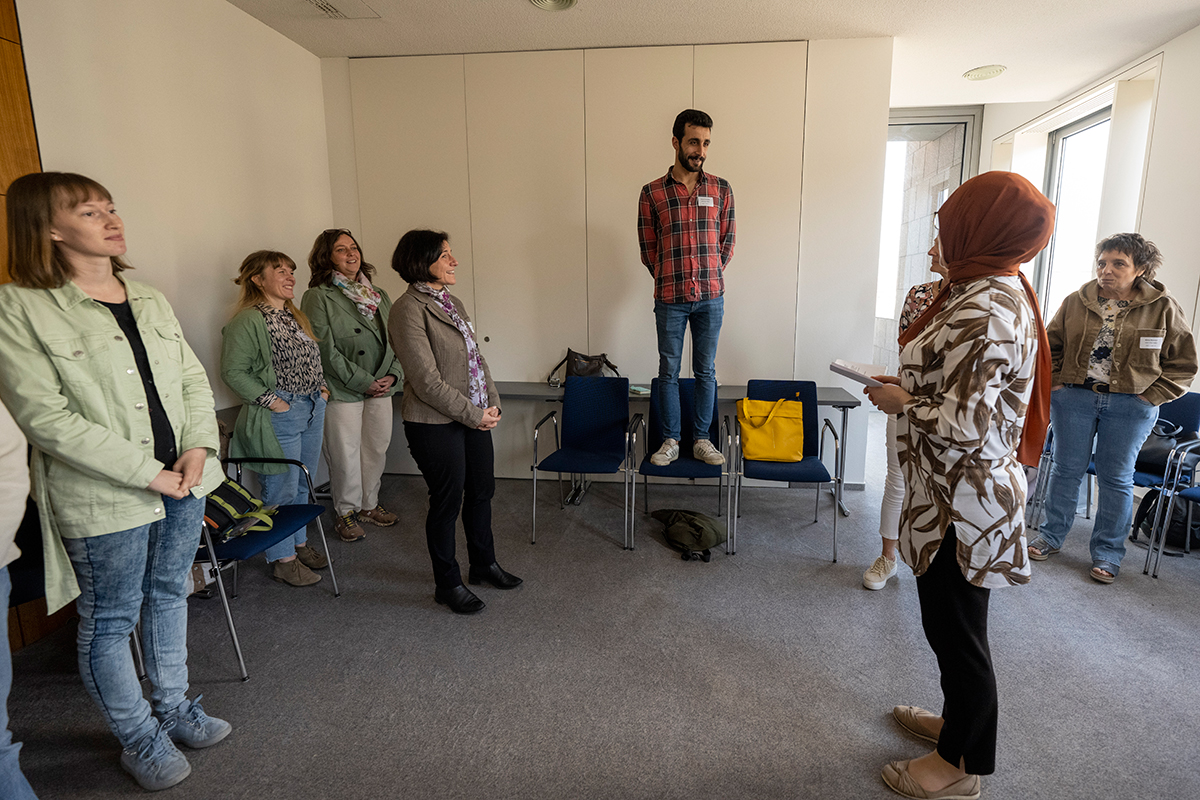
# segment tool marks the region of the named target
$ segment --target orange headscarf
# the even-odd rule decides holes
[[[1019,275],[1034,314],[1038,341],[1033,387],[1017,457],[1024,465],[1037,466],[1049,421],[1051,367],[1048,341],[1035,292],[1019,269],[1020,265],[1033,259],[1049,242],[1054,229],[1055,209],[1052,203],[1026,179],[1014,173],[995,171],[982,174],[963,183],[938,210],[942,256],[949,274],[929,308],[911,324],[899,339],[901,347],[914,339],[938,312],[948,297],[951,286],[991,276]]]

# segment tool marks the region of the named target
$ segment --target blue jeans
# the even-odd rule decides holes
[[[288,412],[272,413],[271,420],[274,431],[286,458],[299,460],[315,475],[321,451],[326,402],[319,393],[300,395],[276,390],[277,395],[290,405]],[[285,505],[297,502],[308,502],[308,484],[301,469],[289,465],[287,472],[273,475],[261,475],[262,501],[267,505]],[[307,528],[302,527],[291,536],[267,549],[265,555],[269,563],[295,554],[295,549],[307,543]]]
[[[713,406],[716,393],[715,359],[723,315],[723,296],[702,301],[670,304],[655,300],[655,314],[659,355],[660,407],[662,415],[663,439],[681,440],[681,415],[678,397],[678,384],[685,331],[690,323],[692,335],[692,356],[695,384],[694,439],[710,439]]]
[[[0,798],[7,800],[37,800],[32,788],[20,770],[19,759],[20,743],[13,742],[12,734],[8,729],[7,699],[11,688],[12,678],[11,654],[9,650],[6,618],[4,635],[3,652],[0,652]],[[7,612],[11,583],[7,566],[0,568],[0,607]]]
[[[1125,539],[1132,523],[1132,481],[1137,456],[1157,419],[1159,409],[1131,394],[1105,394],[1067,385],[1051,394],[1051,422],[1053,426],[1053,463],[1045,503],[1045,520],[1040,528],[1040,536],[1054,548],[1059,548],[1073,524],[1081,482],[1091,461],[1094,440],[1096,472],[1099,488],[1098,504],[1090,545],[1092,560],[1116,575],[1125,552]]]
[[[87,538],[63,540],[82,591],[75,606],[80,617],[77,639],[79,668],[85,686],[123,747],[131,747],[157,729],[152,711],[160,717],[171,712],[185,701],[188,688],[187,651],[187,577],[199,546],[205,499],[189,496],[179,501],[163,496],[164,519],[132,529]],[[134,667],[129,636],[140,619],[146,669],[152,686],[151,703],[146,702]]]

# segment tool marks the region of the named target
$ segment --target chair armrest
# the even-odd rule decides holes
[[[825,419],[822,424],[818,457],[823,458],[824,435],[827,429],[831,433],[834,439],[835,455],[835,474],[840,474],[840,461],[841,457],[840,446],[840,438],[836,429],[829,419]]]
[[[299,467],[304,473],[310,494],[310,499],[315,505],[316,493],[309,470],[303,462],[295,459],[258,457],[240,457],[236,458],[228,457],[221,462],[223,466],[233,464],[237,466],[237,476],[240,480],[241,464],[250,463],[283,464]]]
[[[645,439],[645,422],[643,414],[639,413],[635,413],[631,418],[627,427],[626,434],[626,447],[627,459],[632,467],[636,455],[637,433],[638,429],[641,429],[643,436],[643,443]]]
[[[550,412],[546,415],[535,425],[533,433],[533,462],[531,465],[531,471],[535,470],[539,460],[538,455],[538,441],[540,428],[548,421],[553,419],[554,423],[556,451],[559,447],[559,438],[557,416],[557,409]]]

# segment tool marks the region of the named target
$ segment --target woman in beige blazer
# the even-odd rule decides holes
[[[456,283],[456,265],[446,233],[415,229],[403,235],[392,256],[392,267],[410,286],[394,303],[388,319],[389,340],[403,368],[402,418],[410,450],[429,488],[430,506],[426,521],[426,534],[435,580],[435,600],[458,613],[475,613],[483,609],[485,603],[463,585],[455,553],[455,530],[461,504],[469,557],[470,584],[488,583],[499,589],[513,589],[523,581],[505,571],[496,563],[491,526],[491,502],[494,492],[494,455],[491,432],[501,419],[500,398],[477,343],[473,328],[460,300],[449,293],[448,288]]]

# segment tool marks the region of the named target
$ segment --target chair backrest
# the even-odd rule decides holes
[[[562,446],[621,457],[625,455],[625,435],[629,419],[629,379],[619,377],[588,377],[570,376],[565,380],[562,419]]]
[[[782,399],[800,401],[803,406],[803,425],[804,430],[803,445],[803,457],[815,456],[819,451],[817,399],[815,381],[749,380],[747,387],[747,397],[754,400],[772,401]]]
[[[1200,431],[1200,393],[1194,392],[1189,392],[1178,398],[1159,407],[1159,418],[1182,427],[1184,431],[1193,432]]]
[[[694,431],[691,422],[694,418],[695,380],[691,378],[679,378],[678,383],[681,427],[680,454],[690,454],[694,443]],[[656,452],[662,445],[661,385],[658,378],[653,378],[651,384],[649,420],[646,436],[647,440],[646,453]],[[709,441],[720,447],[720,429],[717,398],[714,393],[712,420],[709,433]]]

